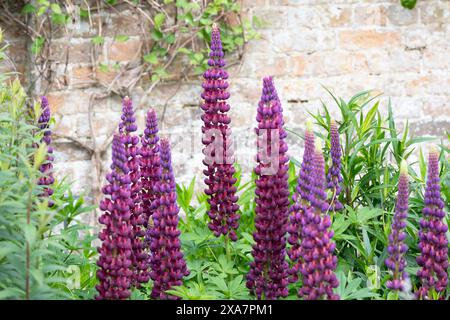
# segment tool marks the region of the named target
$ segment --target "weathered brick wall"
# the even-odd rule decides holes
[[[371,89],[384,93],[381,110],[386,111],[387,97],[391,98],[395,113],[401,124],[406,118],[410,121],[413,134],[426,134],[442,136],[450,129],[450,0],[420,0],[415,10],[403,9],[397,0],[243,0],[243,12],[247,15],[257,15],[268,24],[258,30],[262,38],[247,45],[242,63],[230,68],[230,83],[233,131],[238,159],[247,173],[253,165],[255,151],[254,134],[256,107],[260,96],[261,78],[266,75],[273,75],[284,107],[286,127],[302,132],[305,119],[321,105],[321,100],[333,107],[332,101],[322,85],[345,99],[362,90]],[[79,30],[70,38],[55,39],[53,54],[62,62],[54,67],[59,80],[48,95],[57,121],[55,133],[66,138],[57,139],[56,152],[56,169],[60,175],[69,174],[75,181],[75,188],[89,192],[92,170],[90,154],[66,137],[72,137],[89,142],[90,126],[94,129],[97,142],[101,144],[118,123],[121,108],[119,98],[99,99],[93,107],[93,118],[88,118],[89,97],[100,90],[99,85],[110,82],[115,76],[115,72],[93,74],[90,58],[92,30],[86,27]],[[146,95],[147,83],[138,84],[130,93],[138,108],[138,121],[142,131],[145,108],[154,107],[160,116],[166,108],[164,120],[161,124],[162,134],[170,137],[173,147],[173,160],[177,181],[186,183],[194,176],[201,177],[202,161],[200,133],[201,124],[199,107],[201,88],[199,78],[181,84],[162,84]],[[128,70],[119,82],[131,78],[138,69],[142,46],[149,45],[138,35],[141,26],[134,21],[132,13],[117,15],[113,13],[108,15],[103,31],[107,41],[101,54],[106,61],[117,61]],[[290,137],[290,155],[301,157],[301,140]],[[119,30],[120,34],[128,34],[131,39],[124,43],[113,42],[113,36]],[[19,36],[9,35],[16,46],[19,51],[24,47]],[[104,158],[105,168],[109,165],[108,154]],[[67,48],[70,48],[68,59],[63,59]]]

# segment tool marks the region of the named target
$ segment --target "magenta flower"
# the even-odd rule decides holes
[[[239,216],[237,212],[239,208],[236,203],[238,199],[235,184],[236,180],[233,176],[235,172],[233,164],[233,154],[230,124],[231,120],[227,113],[231,108],[226,101],[230,95],[228,91],[228,74],[224,69],[225,64],[219,29],[214,25],[211,37],[211,50],[208,62],[209,68],[204,74],[203,91],[202,95],[203,103],[201,107],[204,112],[202,119],[204,123],[202,130],[203,135],[202,142],[205,146],[203,151],[205,158],[203,162],[206,167],[204,173],[206,177],[204,181],[207,186],[205,192],[208,196],[209,209],[207,214],[211,220],[208,227],[217,237],[221,235],[227,236],[233,241],[237,240],[236,231],[238,227]]]
[[[288,251],[288,255],[292,263],[291,269],[289,271],[290,277],[289,281],[293,283],[299,280],[300,266],[302,262],[300,251],[300,246],[302,237],[301,232],[302,228],[301,223],[301,216],[307,209],[310,205],[308,201],[311,193],[312,185],[312,175],[314,168],[314,159],[315,147],[313,127],[312,122],[308,119],[305,132],[305,147],[300,171],[296,188],[293,197],[293,203],[290,209],[290,215],[289,224],[287,229],[288,235],[288,241],[291,246]]]
[[[51,117],[49,104],[47,98],[44,96],[42,96],[41,101],[41,108],[42,112],[38,120],[38,126],[43,132],[43,137],[41,142],[45,143],[47,146],[47,158],[45,162],[40,166],[39,171],[43,174],[38,180],[38,185],[45,186],[43,193],[40,195],[44,197],[48,197],[53,194],[53,190],[50,186],[54,183],[53,170],[53,165],[52,163],[54,159],[53,155],[53,149],[51,145],[52,137],[52,133],[49,127],[49,122]],[[54,205],[53,201],[49,200],[48,204],[50,207]]]
[[[141,193],[143,212],[144,222],[143,226],[147,228],[146,239],[148,241],[150,227],[148,226],[148,222],[153,212],[151,206],[155,198],[155,193],[153,190],[154,185],[161,179],[161,171],[159,151],[159,143],[157,117],[156,112],[152,109],[150,109],[147,114],[146,123],[146,127],[143,135],[141,139],[142,146],[140,150],[141,160],[140,164],[141,178],[141,187],[142,185]]]
[[[333,289],[338,287],[339,283],[334,272],[337,265],[337,258],[334,254],[335,244],[332,240],[333,232],[331,229],[331,220],[328,211],[329,206],[325,189],[325,167],[324,160],[320,143],[318,142],[314,156],[314,168],[311,174],[311,192],[307,198],[311,206],[306,209],[301,216],[301,243],[300,252],[303,263],[300,264],[300,269],[302,276],[302,286],[299,290],[299,295],[305,299],[310,300],[327,299],[336,300],[340,297],[333,293]]]
[[[99,255],[97,276],[99,283],[96,287],[98,293],[95,299],[108,299],[112,300],[129,298],[130,294],[131,280],[133,279],[132,262],[132,241],[133,227],[131,223],[132,210],[134,203],[131,197],[131,179],[129,173],[127,154],[120,135],[114,135],[112,146],[112,160],[111,171],[106,177],[108,183],[102,190],[106,197],[100,203],[100,209],[105,212],[99,217],[99,223],[105,226],[99,234],[99,238],[102,242],[102,246],[98,249]]]
[[[134,275],[133,276],[133,285],[139,288],[141,283],[146,283],[149,281],[148,260],[148,255],[145,249],[144,241],[146,218],[142,205],[140,161],[139,137],[134,133],[137,129],[132,102],[127,96],[123,100],[123,106],[121,120],[119,127],[119,131],[122,143],[124,144],[127,158],[127,165],[129,169],[130,184],[131,192],[130,196],[134,204],[131,208],[131,223],[133,227],[131,236],[132,240],[132,262]]]
[[[154,226],[149,230],[151,239],[150,247],[151,251],[150,261],[151,267],[151,278],[153,281],[153,286],[151,297],[155,299],[178,299],[178,297],[167,294],[165,291],[170,289],[174,286],[182,285],[182,279],[189,274],[181,249],[181,245],[179,237],[180,233],[178,226],[179,217],[178,216],[179,210],[177,203],[176,185],[172,170],[170,147],[169,143],[167,139],[162,139],[160,145],[161,171],[161,179],[155,184],[153,189],[156,195],[155,199],[152,203],[152,207],[153,213],[151,217]]]
[[[271,76],[263,79],[263,89],[262,96],[257,109],[257,117],[258,127],[256,131],[259,137],[266,138],[267,142],[258,140],[257,164],[255,171],[257,176],[255,193],[256,197],[255,224],[256,232],[252,235],[255,241],[252,252],[254,260],[250,266],[250,270],[247,276],[247,286],[252,294],[256,295],[258,299],[276,299],[280,297],[286,297],[288,293],[288,265],[285,259],[286,253],[286,241],[285,237],[288,217],[289,196],[288,181],[288,157],[286,153],[288,149],[285,139],[287,135],[283,127],[284,123],[281,104],[277,96]]]
[[[437,293],[441,293],[445,291],[448,283],[448,276],[447,272],[448,264],[448,240],[446,234],[448,228],[445,221],[444,201],[441,196],[440,188],[439,167],[439,154],[437,150],[433,150],[429,155],[428,168],[428,175],[424,201],[425,199],[425,206],[422,212],[424,217],[420,220],[419,243],[420,256],[417,259],[417,263],[421,267],[417,273],[420,283],[420,287],[416,294],[419,299],[428,299],[433,298],[429,295],[433,291]]]
[[[331,191],[332,195],[330,200],[330,204],[333,211],[339,211],[343,209],[343,205],[338,199],[338,197],[341,192],[341,184],[343,179],[341,172],[341,149],[337,124],[334,120],[331,120],[330,125],[330,140],[331,144],[330,153],[332,161],[331,165],[329,168],[327,176],[327,188]]]
[[[408,275],[405,270],[406,264],[405,255],[408,249],[407,245],[405,244],[406,234],[405,230],[406,226],[406,222],[408,215],[408,197],[409,193],[408,180],[408,172],[406,160],[402,160],[398,185],[398,193],[394,216],[389,237],[388,253],[388,257],[385,261],[386,266],[392,271],[392,278],[387,283],[387,288],[398,291],[403,291],[405,288],[405,282],[408,278]]]

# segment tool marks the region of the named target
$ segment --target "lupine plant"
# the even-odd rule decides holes
[[[448,299],[448,223],[446,214],[450,201],[450,181],[449,148],[442,144],[439,151],[432,149],[426,162],[420,149],[417,163],[408,160],[418,142],[425,142],[434,138],[409,138],[409,124],[405,124],[402,135],[398,132],[390,103],[385,117],[369,91],[358,94],[347,102],[332,95],[339,111],[334,122],[326,104],[313,116],[316,126],[308,122],[303,138],[305,148],[301,164],[293,154],[288,158],[287,133],[298,135],[295,131],[285,129],[282,106],[271,77],[264,78],[262,96],[257,109],[257,137],[256,166],[249,182],[241,182],[241,167],[232,161],[227,77],[219,31],[214,25],[208,71],[204,73],[202,115],[207,189],[193,202],[195,179],[187,186],[175,185],[169,141],[158,137],[157,114],[151,109],[147,112],[146,126],[140,139],[131,100],[124,98],[122,119],[112,141],[112,163],[103,189],[104,197],[99,205],[101,210],[98,255],[91,242],[94,237],[80,219],[80,214],[94,209],[83,206],[83,199],[74,197],[68,186],[52,175],[51,120],[47,99],[35,104],[27,97],[18,82],[0,83],[0,298],[17,299],[91,298],[102,299],[401,299]]]
[[[134,133],[137,129],[136,121],[134,113],[132,101],[128,96],[123,99],[123,106],[121,120],[119,127],[119,134],[125,149],[126,155],[126,164],[129,170],[128,174],[130,181],[130,195],[133,205],[130,207],[131,213],[130,221],[132,225],[132,230],[130,236],[132,248],[132,255],[131,257],[134,276],[132,283],[134,286],[139,287],[141,283],[145,283],[149,281],[148,268],[148,256],[143,243],[145,234],[146,214],[143,214],[141,185],[140,156],[139,137]]]
[[[424,200],[425,206],[422,212],[424,217],[420,220],[419,240],[420,239],[418,246],[420,250],[420,255],[417,259],[417,263],[421,267],[417,273],[420,282],[420,286],[417,292],[418,299],[429,299],[432,297],[439,296],[446,288],[448,284],[448,239],[446,234],[449,229],[445,220],[444,202],[441,196],[439,172],[439,154],[437,150],[432,150],[429,155],[428,164],[428,176]]]
[[[408,247],[405,243],[405,240],[407,235],[405,231],[408,214],[408,198],[409,194],[408,179],[408,169],[406,161],[402,159],[398,187],[398,193],[394,216],[389,237],[389,244],[387,249],[388,253],[388,257],[385,262],[386,266],[392,271],[392,278],[386,282],[386,286],[393,291],[407,291],[409,286],[409,276],[405,270],[406,266],[406,261],[405,257]]]
[[[228,73],[224,68],[226,64],[224,58],[219,29],[214,24],[211,36],[211,49],[208,62],[209,69],[204,74],[203,91],[202,96],[203,102],[200,108],[205,112],[202,116],[203,123],[202,130],[203,136],[202,141],[205,146],[203,151],[205,158],[203,162],[206,167],[204,173],[206,177],[204,181],[207,186],[205,192],[209,197],[209,207],[208,214],[211,220],[208,226],[215,236],[224,235],[233,241],[237,240],[236,231],[239,219],[236,190],[234,184],[237,180],[232,176],[236,173],[233,164],[233,153],[230,124],[231,120],[227,113],[230,109],[230,105],[226,101],[230,95],[228,91]]]
[[[330,230],[331,224],[331,220],[328,213],[329,205],[327,201],[325,187],[325,167],[321,143],[318,139],[313,158],[313,167],[310,179],[311,187],[311,191],[306,199],[311,205],[307,207],[301,216],[301,241],[300,250],[301,258],[303,262],[300,266],[300,270],[302,275],[302,286],[299,291],[299,295],[308,300],[315,300],[324,298],[334,300],[340,299],[338,295],[333,293],[333,289],[338,287],[339,283],[334,272],[337,265],[337,258],[334,253],[335,248],[335,244],[332,240],[334,231]]]
[[[255,208],[255,226],[256,230],[253,236],[255,242],[252,252],[254,260],[250,266],[250,270],[247,276],[247,288],[259,298],[274,299],[288,296],[287,284],[288,280],[288,265],[286,259],[286,241],[285,237],[287,225],[289,200],[288,177],[288,158],[286,154],[288,147],[284,140],[287,135],[283,127],[284,123],[281,104],[277,95],[271,76],[263,79],[262,96],[257,108],[257,118],[258,125],[256,132],[259,138],[257,142],[258,149],[256,173]],[[278,164],[273,167],[274,163]]]
[[[53,155],[53,149],[51,145],[52,138],[51,137],[51,131],[49,128],[49,123],[51,116],[50,111],[50,107],[47,99],[44,95],[41,99],[41,106],[42,112],[39,118],[38,123],[39,128],[43,133],[43,137],[40,143],[45,143],[47,146],[47,158],[45,162],[41,165],[39,169],[44,175],[38,179],[38,184],[45,186],[42,196],[49,197],[54,193],[50,186],[54,183],[53,173],[52,171],[53,167],[52,163],[54,159]],[[53,201],[49,199],[49,206],[53,206]]]
[[[151,254],[150,258],[151,276],[153,283],[151,297],[157,299],[176,299],[179,297],[165,293],[174,286],[181,286],[183,277],[189,275],[181,248],[181,243],[179,239],[180,233],[178,227],[179,215],[179,208],[176,201],[176,185],[172,169],[170,147],[168,140],[162,139],[160,146],[161,176],[153,187],[155,194],[155,199],[152,203],[153,214],[150,219],[153,221],[150,231],[150,246]]]
[[[312,122],[308,120],[306,127],[304,139],[305,145],[302,162],[296,186],[293,197],[293,203],[290,208],[290,212],[288,230],[288,241],[291,246],[288,250],[288,254],[292,264],[291,269],[289,270],[291,282],[295,283],[299,278],[300,267],[302,262],[300,247],[302,239],[302,215],[310,205],[308,198],[310,197],[312,186],[312,175],[314,167],[314,159],[315,141]]]

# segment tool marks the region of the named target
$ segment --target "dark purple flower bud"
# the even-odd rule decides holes
[[[300,270],[303,280],[303,285],[299,290],[299,295],[305,299],[310,300],[326,299],[335,300],[340,297],[332,291],[339,286],[339,284],[334,272],[337,265],[337,258],[334,254],[335,244],[331,241],[333,233],[330,228],[331,224],[330,217],[328,213],[328,206],[327,197],[325,189],[325,166],[320,141],[316,145],[313,161],[313,169],[310,175],[311,190],[306,199],[311,205],[307,207],[301,216],[301,238],[300,253],[302,262],[300,265]]]
[[[201,117],[204,123],[202,128],[205,159],[203,162],[206,167],[204,173],[206,177],[204,181],[207,186],[205,192],[208,196],[209,209],[208,214],[211,220],[208,226],[217,238],[221,235],[227,236],[233,241],[237,241],[236,230],[238,226],[239,215],[237,212],[239,208],[236,203],[238,199],[236,195],[237,190],[234,185],[236,181],[233,177],[235,170],[233,164],[234,160],[233,155],[230,124],[231,120],[227,113],[231,108],[226,101],[229,97],[228,88],[228,74],[224,69],[225,63],[219,29],[214,25],[212,30],[210,58],[208,62],[209,68],[204,74],[203,91],[202,96],[203,102],[201,106],[204,113]]]
[[[154,189],[155,197],[151,204],[153,213],[150,219],[155,224],[150,230],[150,244],[151,252],[150,259],[151,271],[150,276],[153,281],[153,286],[151,297],[155,299],[178,299],[178,297],[170,295],[165,292],[175,286],[181,285],[183,277],[189,274],[181,249],[181,244],[179,238],[180,233],[178,229],[179,211],[176,200],[176,185],[172,169],[170,147],[168,139],[162,139],[160,145],[161,179],[157,181]]]
[[[441,196],[440,188],[439,167],[439,154],[437,150],[430,151],[428,162],[428,174],[424,200],[425,204],[423,211],[423,216],[420,222],[419,237],[419,248],[421,253],[417,259],[417,264],[421,267],[417,273],[420,283],[420,287],[416,294],[419,299],[430,299],[430,290],[434,290],[437,294],[445,291],[448,283],[448,276],[447,272],[448,266],[448,240],[446,234],[448,228],[445,221],[444,202]]]
[[[343,209],[343,205],[338,199],[338,197],[341,192],[341,183],[343,179],[341,172],[341,148],[340,144],[338,128],[336,122],[332,119],[330,123],[330,141],[331,143],[330,154],[332,162],[329,168],[327,175],[327,187],[331,192],[331,198],[329,201],[333,211],[339,211]]]
[[[53,189],[49,186],[54,183],[53,170],[53,165],[52,163],[54,159],[53,154],[53,149],[51,146],[52,137],[52,133],[49,127],[49,123],[51,116],[50,111],[50,107],[47,98],[44,96],[42,96],[41,101],[41,108],[42,112],[38,120],[38,127],[43,131],[43,137],[41,141],[47,145],[47,158],[45,162],[40,166],[39,170],[43,175],[38,180],[38,185],[45,186],[42,194],[40,195],[43,197],[50,197],[53,193]],[[48,204],[50,207],[54,205],[53,201],[49,200]]]
[[[254,260],[250,266],[250,270],[247,276],[247,286],[252,294],[256,295],[258,299],[276,299],[280,297],[286,297],[288,293],[288,265],[286,259],[286,241],[285,237],[288,217],[289,196],[288,181],[288,158],[286,154],[287,146],[285,139],[287,135],[283,127],[284,124],[281,105],[275,90],[272,78],[267,76],[263,81],[263,92],[257,111],[257,117],[258,127],[256,131],[259,137],[267,138],[267,141],[263,141],[258,138],[257,144],[258,148],[256,173],[257,175],[255,195],[256,209],[255,225],[256,231],[253,235],[255,241],[252,252]]]
[[[133,278],[131,255],[131,243],[130,236],[132,236],[133,226],[131,222],[131,213],[134,207],[134,204],[131,198],[131,187],[130,180],[125,178],[130,173],[127,163],[127,152],[123,140],[119,135],[114,135],[112,146],[112,159],[111,172],[108,176],[109,185],[103,189],[106,197],[100,202],[100,208],[104,212],[99,219],[99,223],[105,226],[99,234],[99,238],[102,242],[102,246],[98,249],[99,255],[97,263],[100,269],[96,272],[99,283],[96,287],[98,294],[95,299],[110,299],[115,300],[128,298],[130,294],[130,289]]]
[[[406,266],[406,262],[405,255],[407,250],[407,246],[404,242],[406,235],[405,228],[408,215],[408,196],[409,192],[408,181],[408,172],[406,160],[402,160],[398,185],[398,193],[394,216],[391,227],[391,232],[389,236],[388,257],[385,262],[386,266],[392,271],[392,278],[387,283],[387,287],[392,290],[396,290],[401,291],[405,290],[405,283],[408,279],[408,275],[405,270]]]

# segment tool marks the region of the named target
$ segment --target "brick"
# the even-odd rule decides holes
[[[401,6],[397,4],[394,4],[389,6],[387,10],[388,16],[388,20],[390,24],[398,26],[412,25],[418,23],[418,11],[417,9],[413,10],[407,10]]]
[[[83,66],[81,67],[76,67],[72,68],[70,75],[70,83],[72,87],[77,88],[85,88],[91,86],[96,83],[94,76],[92,67],[88,66]]]
[[[418,5],[420,12],[420,19],[423,24],[430,25],[434,26],[438,28],[442,28],[446,26],[450,18],[450,2],[448,1],[443,2],[433,1],[428,2],[420,3]]]
[[[386,26],[387,22],[387,6],[379,4],[375,5],[362,5],[354,7],[354,20],[357,25],[361,25],[363,26],[367,25],[382,26]]]
[[[365,30],[361,30],[359,31],[340,31],[339,36],[340,47],[346,49],[351,50],[355,50],[372,48],[391,47],[400,44],[400,33],[393,31],[387,31]]]
[[[304,29],[290,29],[286,32],[275,35],[272,39],[273,48],[271,48],[275,53],[298,52],[312,52],[320,50],[328,50],[336,48],[335,32],[330,30],[326,32],[320,32]]]
[[[106,45],[107,49],[107,53],[100,55],[99,60],[102,61],[114,61],[119,62],[136,60],[140,59],[141,53],[141,49],[143,44],[142,40],[138,39],[130,39],[124,42],[112,41],[112,43]]]
[[[253,14],[259,18],[264,24],[260,29],[281,29],[287,27],[287,19],[288,15],[287,11],[282,8],[278,8],[264,9],[257,8],[253,10]]]
[[[55,60],[64,61],[66,60],[66,56],[68,53],[68,63],[91,63],[91,44],[90,40],[86,39],[71,39],[69,44],[66,39],[61,39],[52,43],[51,52],[50,57]]]

